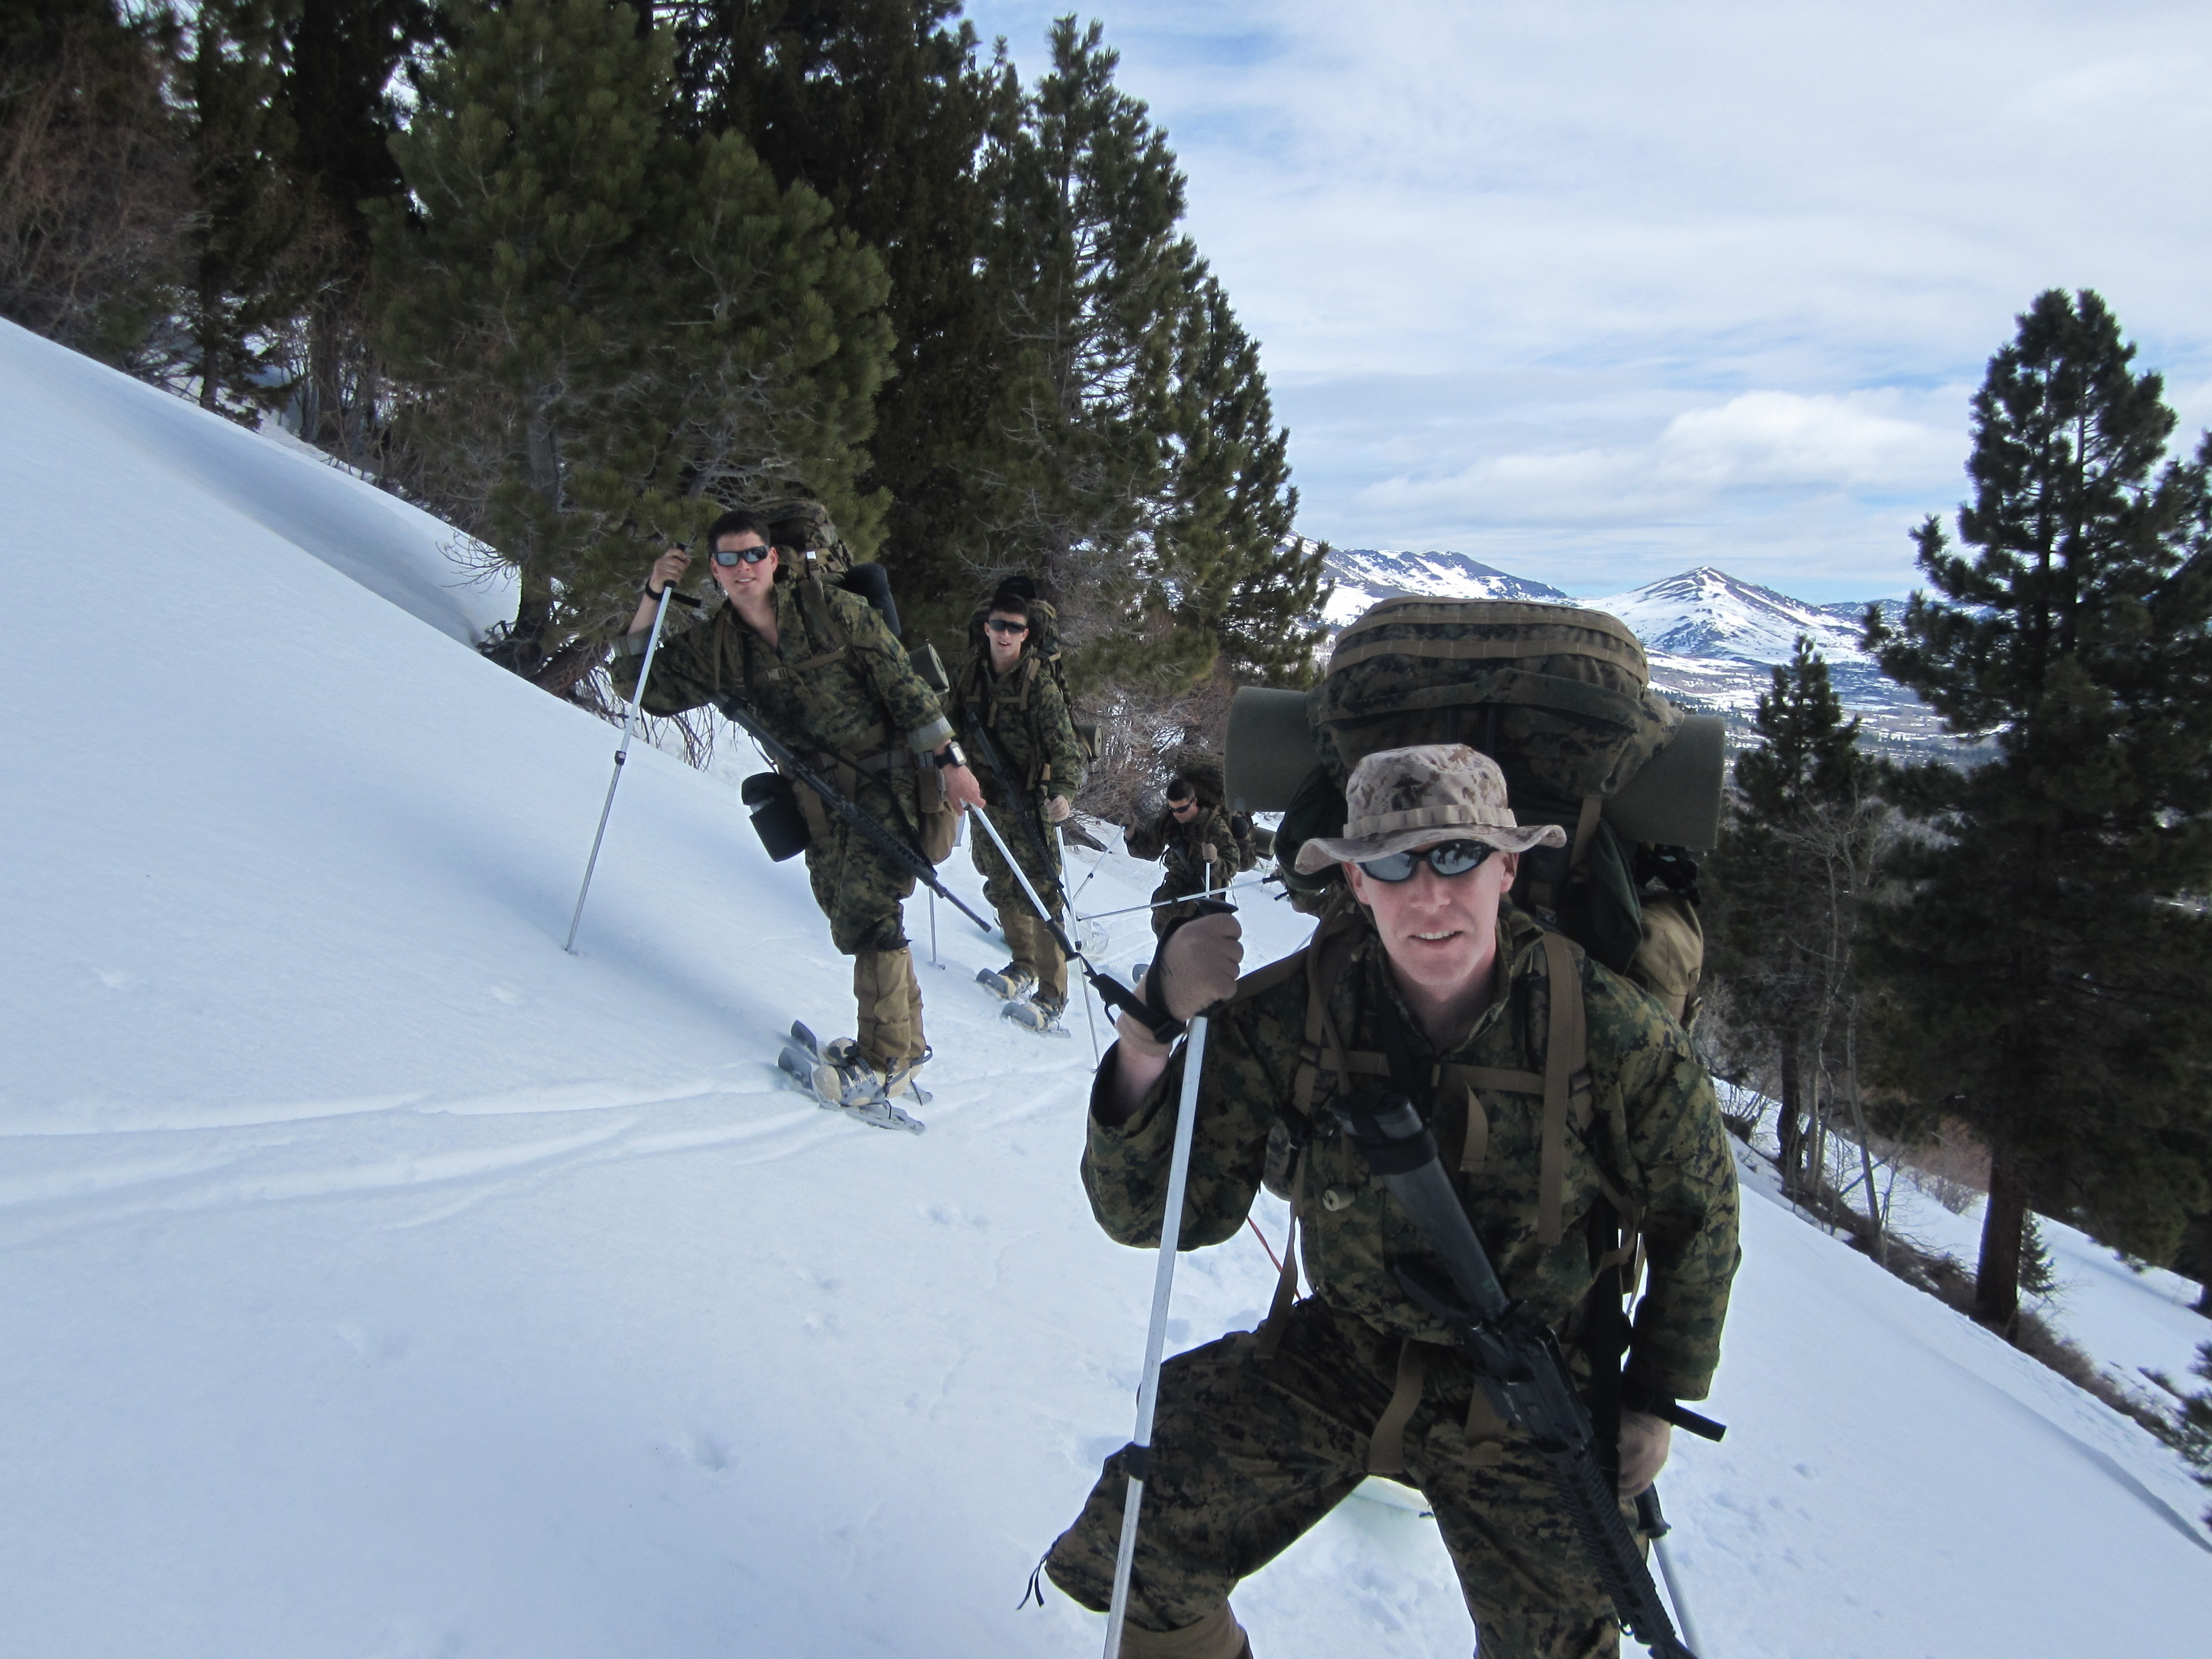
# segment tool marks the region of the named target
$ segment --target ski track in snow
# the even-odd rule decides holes
[[[60,550],[161,537],[132,594],[80,628],[27,631],[17,659],[49,701],[4,730],[10,791],[0,795],[0,994],[9,1062],[0,1079],[0,1407],[11,1431],[0,1443],[0,1652],[70,1659],[781,1655],[1037,1656],[1095,1651],[1101,1622],[1060,1598],[1013,1612],[1032,1566],[1131,1429],[1154,1259],[1100,1236],[1077,1180],[1091,1039],[1040,1042],[1008,1026],[971,978],[1004,948],[949,913],[908,906],[936,1060],[920,1138],[860,1126],[780,1085],[774,1059],[788,1022],[849,1030],[850,987],[795,866],[766,862],[727,784],[641,748],[627,769],[574,958],[559,949],[617,741],[610,730],[489,666],[465,647],[490,602],[453,570],[444,528],[330,469],[0,324],[0,589],[21,617],[50,609]],[[1666,1498],[1711,1659],[2202,1651],[2211,1582],[2199,1488],[2141,1429],[1789,1214],[1747,1161],[1744,1270],[1711,1411],[1732,1426],[1719,1447],[1678,1437]],[[1473,1632],[1435,1526],[1404,1488],[1371,1482],[1237,1594],[1261,1656],[1466,1654]],[[2066,1289],[2054,1315],[2117,1370],[2185,1370],[2197,1319],[2172,1275],[2135,1275],[2054,1227]],[[1275,1275],[1250,1232],[1178,1261],[1171,1350],[1257,1322]],[[1253,963],[1294,947],[1309,924],[1259,892],[1244,907]],[[1144,901],[1152,869],[1081,853],[1094,911]],[[1142,915],[1114,920],[1102,960],[1123,972],[1152,945]],[[1974,1222],[1911,1200],[1904,1224],[1947,1240]],[[1279,1249],[1285,1206],[1263,1196],[1255,1218]],[[945,867],[956,891],[981,893],[964,849]]]

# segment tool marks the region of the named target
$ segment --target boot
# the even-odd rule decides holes
[[[993,994],[1011,1003],[1026,995],[1035,984],[1034,976],[1017,963],[1010,963],[1000,970],[980,970],[976,975],[977,982]]]
[[[823,1104],[851,1107],[877,1103],[886,1098],[884,1080],[870,1062],[860,1042],[855,1038],[838,1038],[825,1045],[813,1078],[814,1090]]]
[[[1003,1012],[1005,1018],[1030,1030],[1041,1034],[1055,1033],[1064,1030],[1060,1023],[1065,1008],[1065,1001],[1050,1000],[1040,991],[1035,997],[1012,1001]]]
[[[1121,1651],[1126,1659],[1250,1659],[1251,1649],[1246,1634],[1225,1601],[1214,1613],[1191,1626],[1165,1633],[1145,1630],[1132,1623],[1124,1624]]]

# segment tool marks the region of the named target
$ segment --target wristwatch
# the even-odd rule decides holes
[[[966,767],[969,761],[956,738],[949,741],[945,750],[940,753],[933,753],[930,757],[936,767],[941,770],[953,766]]]

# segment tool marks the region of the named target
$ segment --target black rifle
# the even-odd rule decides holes
[[[971,714],[968,720],[970,738],[998,782],[1000,792],[1020,823],[1041,868],[1050,872],[1059,868],[1048,847],[1036,811],[1026,800],[1026,793],[1018,794],[995,745],[981,722]]]
[[[769,731],[736,696],[726,696],[717,705],[726,717],[749,734],[787,775],[814,792],[830,810],[931,890],[973,921],[987,935],[994,931],[992,926],[943,885],[928,860],[836,787]]]
[[[1449,1326],[1474,1360],[1479,1384],[1499,1417],[1529,1433],[1621,1624],[1660,1659],[1696,1659],[1677,1634],[1620,1510],[1615,1485],[1601,1463],[1596,1434],[1552,1330],[1522,1304],[1510,1302],[1439,1158],[1434,1139],[1406,1096],[1384,1090],[1363,1097],[1336,1114],[1382,1185],[1407,1212],[1450,1274],[1449,1287],[1416,1264],[1400,1265],[1395,1275],[1411,1298]]]

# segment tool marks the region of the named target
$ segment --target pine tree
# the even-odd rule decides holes
[[[382,337],[403,388],[401,428],[434,500],[520,574],[519,614],[495,654],[550,690],[571,688],[626,620],[656,538],[690,538],[728,501],[811,485],[861,556],[871,551],[882,503],[856,489],[872,410],[890,350],[881,267],[805,186],[781,190],[743,137],[680,133],[670,82],[672,40],[607,0],[516,0],[458,9],[458,44],[422,73],[416,115],[395,149],[419,215],[380,204],[374,213],[380,281],[392,296]]]
[[[991,263],[1000,289],[1007,372],[990,419],[996,453],[991,532],[973,560],[983,572],[1039,568],[1070,597],[1078,675],[1134,688],[1180,692],[1221,669],[1293,679],[1308,672],[1305,618],[1318,601],[1322,551],[1292,537],[1285,435],[1275,430],[1258,355],[1189,238],[1179,233],[1185,183],[1164,134],[1152,125],[1145,106],[1115,86],[1117,55],[1104,46],[1099,24],[1079,31],[1072,15],[1050,32],[1051,67],[1024,100],[1020,121],[995,149],[987,174],[1000,213]]]
[[[658,10],[677,30],[678,86],[705,130],[744,136],[782,185],[805,184],[883,260],[890,284],[885,310],[896,339],[890,376],[879,395],[861,489],[888,495],[881,557],[892,571],[908,629],[951,650],[964,629],[975,578],[965,558],[984,536],[984,494],[978,477],[989,471],[988,412],[1002,374],[992,283],[982,262],[993,216],[980,171],[986,139],[1012,119],[1018,93],[1006,65],[978,63],[976,36],[951,0],[680,0]]]
[[[1001,459],[994,477],[994,535],[977,562],[984,567],[1038,568],[1074,602],[1071,641],[1088,645],[1092,671],[1110,668],[1113,646],[1129,647],[1131,629],[1080,625],[1147,612],[1145,531],[1164,480],[1170,383],[1176,328],[1199,263],[1194,246],[1175,233],[1184,206],[1184,182],[1164,136],[1151,125],[1144,106],[1115,87],[1117,55],[1103,47],[1101,25],[1079,33],[1072,15],[1057,21],[1050,34],[1051,67],[1024,100],[1021,121],[994,153],[988,174],[999,214],[991,263],[1000,289],[1008,373],[990,418]],[[1188,679],[1211,660],[1206,641],[1175,636],[1163,616],[1150,633],[1159,666]]]
[[[1297,495],[1289,483],[1288,430],[1273,428],[1272,405],[1255,343],[1240,325],[1218,279],[1202,269],[1178,327],[1170,400],[1168,499],[1153,527],[1162,586],[1177,628],[1211,642],[1219,672],[1237,681],[1302,684],[1312,675],[1312,655],[1322,629],[1305,624],[1321,608],[1328,548],[1295,536]]]
[[[191,282],[185,287],[182,325],[190,343],[179,368],[196,383],[201,406],[252,417],[281,394],[286,330],[306,305],[309,277],[302,245],[308,212],[290,167],[295,139],[279,94],[298,0],[204,0],[192,10],[177,81],[187,101],[191,191],[195,210]]]
[[[2202,1017],[2212,957],[2203,896],[2212,874],[2212,515],[2206,495],[2211,438],[2193,463],[2162,462],[2175,423],[2156,374],[2136,374],[2117,320],[2097,295],[2041,294],[1996,356],[1973,402],[1972,501],[1959,512],[1960,553],[1933,516],[1917,532],[1918,561],[1935,592],[1917,592],[1894,630],[1870,613],[1867,633],[1887,672],[1920,694],[1957,735],[1994,744],[1984,764],[1919,767],[1894,779],[1889,792],[1934,832],[1910,849],[1908,898],[1884,920],[1883,974],[1893,987],[1898,1082],[1960,1113],[1991,1149],[1993,1165],[1977,1278],[1977,1316],[2008,1330],[2017,1312],[2022,1243],[2030,1204],[2079,1219],[2106,1242],[2155,1259],[2172,1251],[2186,1216],[2206,1207],[2205,1130],[2212,1105],[2212,1029]]]
[[[436,37],[434,12],[427,0],[307,0],[297,6],[281,90],[281,110],[292,134],[291,171],[306,215],[298,256],[309,273],[310,288],[296,395],[302,436],[361,465],[377,465],[380,375],[372,346],[368,289],[373,258],[368,202],[399,197],[404,185],[391,145],[403,122],[392,89],[403,65]]]
[[[1754,725],[1761,741],[1736,759],[1733,804],[1711,863],[1706,914],[1709,971],[1730,988],[1735,1024],[1759,1039],[1778,1076],[1780,1166],[1785,1189],[1817,1188],[1818,1170],[1807,1166],[1817,1139],[1823,1079],[1837,1070],[1848,1041],[1857,981],[1858,938],[1863,903],[1877,881],[1887,844],[1884,809],[1869,791],[1871,769],[1856,744],[1861,721],[1845,717],[1824,659],[1808,636],[1799,636],[1790,664],[1773,668],[1771,688],[1758,701]]]

